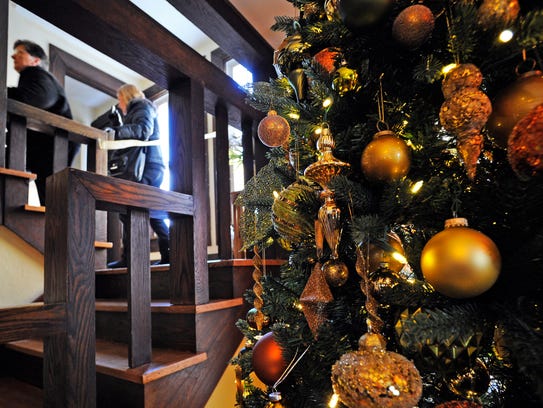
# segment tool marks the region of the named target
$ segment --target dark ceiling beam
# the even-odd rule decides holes
[[[255,80],[268,80],[273,73],[273,49],[258,32],[229,1],[223,0],[168,0],[168,2],[200,29],[231,57],[251,71],[256,76]]]
[[[246,94],[236,82],[130,2],[123,0],[51,0],[47,1],[15,0],[18,4],[52,24],[166,89],[179,80],[190,77],[201,83],[206,89],[206,105],[212,113],[218,97],[230,107],[233,125],[238,124],[240,112],[259,121],[263,115],[245,103]]]

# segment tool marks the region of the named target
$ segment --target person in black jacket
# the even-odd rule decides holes
[[[27,40],[17,40],[14,44],[14,51],[12,55],[14,69],[20,74],[17,87],[9,87],[7,97],[71,119],[72,115],[64,90],[55,78],[45,68],[47,61],[47,57],[43,49],[37,44]],[[37,174],[36,184],[41,204],[45,204],[45,179],[53,173],[53,163],[54,141],[52,137],[28,129],[27,136],[27,170]],[[69,147],[68,161],[67,166],[71,164],[79,149],[79,144],[70,142]]]
[[[123,125],[114,127],[116,140],[135,139],[146,141],[158,140],[160,136],[156,105],[146,98],[142,91],[132,84],[125,84],[118,89],[117,94],[119,106],[124,115]],[[147,146],[145,166],[142,178],[140,183],[160,188],[164,175],[165,168],[160,146]],[[157,235],[161,258],[160,263],[165,264],[169,263],[169,230],[165,221],[167,217],[166,213],[150,210],[150,225]],[[126,256],[123,251],[123,255],[120,260],[108,263],[108,268],[115,268],[126,267]],[[123,234],[124,252],[127,246],[127,236]],[[121,215],[121,221],[125,224],[126,218]]]

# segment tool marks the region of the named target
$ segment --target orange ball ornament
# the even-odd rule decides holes
[[[406,143],[389,130],[384,130],[375,134],[372,141],[367,145],[362,154],[361,159],[361,164],[363,172],[367,179],[371,181],[376,181],[387,182],[399,180],[409,173],[411,158],[410,150]]]
[[[340,55],[339,50],[334,48],[329,47],[322,50],[317,53],[312,58],[320,65],[329,73],[332,73],[336,68],[336,63]]]
[[[257,131],[259,137],[263,144],[269,147],[278,147],[287,142],[290,135],[290,126],[287,120],[277,114],[276,110],[270,110],[265,118],[260,121]]]
[[[497,247],[493,241],[481,232],[469,228],[466,218],[454,218],[445,221],[445,229],[434,236],[426,243],[421,255],[421,270],[427,282],[431,284],[436,291],[446,296],[459,299],[475,297],[490,289],[498,278],[501,266],[501,257]]]
[[[266,385],[271,386],[278,380],[286,368],[288,363],[283,359],[282,349],[276,341],[272,332],[268,332],[261,337],[255,344],[253,348],[252,361],[253,370],[259,379]]]

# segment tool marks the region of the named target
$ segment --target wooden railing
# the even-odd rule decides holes
[[[0,310],[0,343],[36,336],[44,338],[44,407],[96,407],[96,382],[95,359],[96,345],[95,322],[95,286],[94,249],[95,231],[94,214],[96,210],[116,211],[126,213],[128,220],[128,274],[129,366],[134,367],[151,362],[151,307],[148,221],[150,209],[168,211],[175,227],[176,219],[191,217],[195,213],[192,196],[173,192],[79,170],[68,168],[47,179],[48,205],[46,215],[46,229],[49,233],[45,246],[45,283],[44,304],[34,304]],[[172,279],[178,283],[172,286],[172,298],[183,296],[175,291],[188,282],[194,282],[194,259],[190,259],[190,252],[189,256],[179,253],[172,254]],[[173,267],[180,264],[193,266],[188,271]]]

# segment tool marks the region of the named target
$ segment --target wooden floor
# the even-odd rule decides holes
[[[8,378],[0,377],[0,408],[40,408],[43,406],[42,391],[41,389],[23,382],[18,381],[12,378]]]

